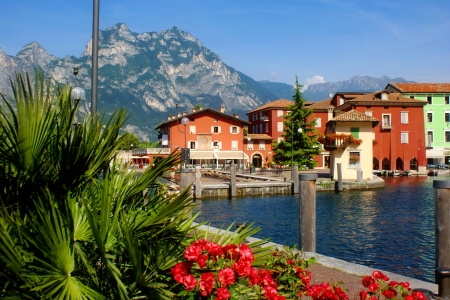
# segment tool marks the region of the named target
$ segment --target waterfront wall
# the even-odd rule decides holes
[[[256,182],[252,183],[236,183],[236,197],[245,196],[258,196],[280,194],[292,194],[293,184],[292,182]],[[230,194],[230,184],[226,183],[220,184],[202,184],[202,193],[201,198],[229,198]],[[370,180],[365,180],[361,182],[349,181],[343,181],[343,190],[361,190],[379,188],[383,188],[385,185],[384,179],[377,177]],[[335,191],[335,182],[328,179],[322,180],[319,178],[316,183],[317,191]]]

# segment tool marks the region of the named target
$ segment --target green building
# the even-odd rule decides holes
[[[428,103],[424,108],[424,123],[426,147],[426,153],[427,163],[436,165],[443,164],[450,164],[450,105],[449,101],[450,93],[450,83],[390,83],[386,86],[386,90],[390,92],[400,92],[405,97],[413,98],[419,100],[427,101]]]

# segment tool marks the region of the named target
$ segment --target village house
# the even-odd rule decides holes
[[[450,163],[450,83],[390,83],[386,86],[385,90],[389,92],[394,92],[401,93],[404,97],[424,101],[426,104],[424,108],[424,120],[426,151],[427,164],[436,166]]]
[[[240,118],[237,114],[231,115],[226,114],[224,106],[221,106],[220,111],[209,108],[193,108],[191,113],[182,112],[177,115],[169,115],[168,120],[158,125],[156,129],[159,133],[158,137],[160,145],[163,149],[168,149],[168,152],[179,151],[183,148],[189,148],[189,158],[186,162],[188,168],[199,163],[202,167],[215,168],[224,168],[228,165],[232,164],[236,164],[240,167],[249,164],[249,158],[244,151],[244,127],[248,126],[250,123]],[[187,119],[186,125],[182,124],[183,117]]]

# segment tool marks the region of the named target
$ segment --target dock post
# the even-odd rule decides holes
[[[186,169],[180,169],[180,190],[184,190],[190,186],[194,183],[194,174],[193,169],[189,169],[185,168]]]
[[[316,252],[316,181],[318,177],[318,173],[303,173],[298,176],[300,184],[299,199],[299,249],[306,252]]]
[[[446,299],[450,299],[450,180],[433,180],[434,194],[434,202],[435,210],[434,212],[435,220],[435,280],[438,285],[439,297]]]
[[[202,198],[202,194],[201,175],[201,167],[200,165],[196,165],[195,168],[195,179],[194,184],[195,182],[195,188],[194,193],[195,199],[199,199]]]
[[[299,192],[299,183],[298,170],[298,166],[299,165],[295,164],[293,166],[293,186],[292,193],[294,194],[298,194]]]
[[[234,164],[233,163],[230,167],[230,178],[231,176],[230,185],[230,196],[231,198],[236,197],[236,165]]]
[[[337,163],[337,177],[338,175],[337,187],[336,191],[340,192],[341,191],[343,190],[342,175],[342,167],[341,163]]]

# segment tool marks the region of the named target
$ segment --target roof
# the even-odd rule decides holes
[[[398,90],[403,93],[449,93],[450,91],[450,83],[390,83],[387,85],[390,85]]]
[[[372,122],[372,127],[375,127],[380,121],[377,119],[371,116],[369,116],[355,110],[350,110],[352,111],[345,112],[339,115],[328,121],[329,122]]]
[[[294,104],[296,102],[285,99],[280,99],[273,101],[265,104],[250,111],[250,112],[246,113],[246,115],[248,115],[254,112],[264,110],[271,109],[286,108],[289,106]]]
[[[391,106],[424,106],[429,102],[405,97],[400,93],[389,93],[385,91],[378,91],[363,95],[354,99],[347,101],[336,109],[341,110],[353,105]],[[383,94],[387,94],[387,100],[381,100]]]
[[[244,125],[250,125],[251,123],[243,119],[233,116],[226,114],[211,108],[203,108],[191,113],[179,116],[180,117],[172,116],[175,118],[166,121],[159,124],[155,129],[158,129],[169,123],[174,122],[178,119],[179,120],[180,120],[184,117],[188,117],[194,116],[201,113],[206,112],[208,111],[213,113],[224,117],[230,119],[240,122]]]
[[[272,140],[272,139],[269,135],[265,134],[247,134],[247,136],[245,136],[253,140]]]
[[[315,103],[307,107],[314,110],[312,111],[325,110],[326,110],[330,108],[334,109],[335,107],[335,106],[331,104],[332,100],[332,98],[328,98],[328,99],[318,102]]]

